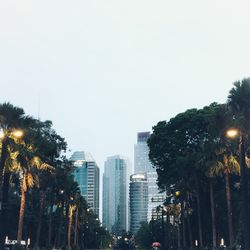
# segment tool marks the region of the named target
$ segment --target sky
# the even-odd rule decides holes
[[[167,120],[179,113],[191,108],[200,108],[213,102],[224,103],[234,81],[250,76],[250,17],[249,13],[250,2],[241,0],[186,0],[180,1],[158,0],[154,1],[144,0],[83,0],[79,1],[49,0],[21,0],[1,0],[0,8],[0,103],[7,101],[24,109],[26,113],[35,117],[40,116],[41,120],[52,120],[56,131],[67,140],[70,151],[85,150],[91,152],[102,170],[106,157],[118,154],[128,156],[133,163],[133,153],[137,132],[148,131],[161,120]]]

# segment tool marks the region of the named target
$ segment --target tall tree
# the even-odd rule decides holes
[[[223,176],[225,180],[225,191],[227,206],[228,231],[229,237],[229,242],[231,247],[234,243],[233,223],[232,214],[233,216],[232,207],[231,189],[230,186],[230,175],[234,174],[238,175],[240,172],[240,166],[237,158],[233,155],[234,154],[225,148],[220,150],[217,154],[217,159],[211,167],[209,171],[211,176]]]
[[[236,125],[240,131],[240,151],[241,155],[240,160],[240,164],[241,180],[240,187],[242,203],[241,209],[242,213],[242,223],[243,239],[242,244],[245,250],[250,250],[250,228],[249,205],[249,191],[248,186],[249,172],[246,167],[245,152],[246,140],[249,140],[250,122],[250,78],[246,79],[241,80],[243,81],[238,81],[234,83],[234,87],[230,90],[227,104],[234,117],[237,122]]]
[[[150,150],[149,155],[150,159],[157,168],[159,185],[163,187],[175,185],[185,191],[196,195],[197,205],[197,217],[199,241],[199,245],[203,246],[202,218],[201,211],[202,204],[200,192],[205,185],[199,185],[203,182],[208,182],[206,175],[209,166],[208,161],[212,161],[216,144],[217,144],[220,138],[217,133],[225,123],[224,119],[221,119],[221,115],[225,110],[225,105],[213,103],[211,105],[199,110],[195,109],[192,109],[180,114],[166,122],[159,122],[153,129],[153,133],[148,142]],[[215,217],[213,216],[212,228],[214,229],[214,245],[216,244]],[[213,205],[213,201],[212,188],[210,188],[211,205]],[[215,211],[211,207],[211,211]]]
[[[21,192],[21,200],[19,216],[19,222],[18,227],[17,240],[18,244],[21,244],[22,237],[23,221],[24,216],[25,208],[26,193],[28,189],[39,185],[39,178],[37,174],[37,170],[40,171],[44,170],[47,171],[51,171],[53,168],[49,165],[47,163],[43,163],[39,157],[35,155],[35,152],[34,145],[30,144],[23,144],[20,148],[17,157],[18,163],[19,161],[18,169],[15,170],[19,172],[21,172],[20,173],[22,177]]]
[[[8,201],[9,186],[10,176],[9,168],[5,168],[6,161],[8,158],[11,159],[10,155],[13,150],[13,146],[18,143],[18,139],[22,134],[21,129],[23,129],[30,125],[34,120],[30,117],[26,116],[22,108],[16,107],[9,103],[4,103],[0,105],[0,118],[1,140],[1,147],[0,170],[0,186],[1,194],[0,194],[2,206],[1,205],[0,220],[0,248],[2,249],[4,246],[4,242],[6,234],[6,230],[7,226],[6,223],[7,219]]]

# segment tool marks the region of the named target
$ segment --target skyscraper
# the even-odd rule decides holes
[[[105,162],[103,178],[103,225],[113,232],[118,234],[123,230],[127,230],[127,182],[128,160],[118,155],[110,157],[109,156]]]
[[[155,170],[149,160],[148,153],[149,155],[149,149],[147,143],[147,141],[150,136],[150,132],[140,132],[138,133],[137,134],[137,144],[134,145],[134,169],[135,173],[139,173],[150,172],[152,171],[155,172]]]
[[[157,174],[156,170],[151,163],[149,159],[149,149],[147,143],[147,141],[150,136],[150,132],[139,132],[137,135],[137,144],[135,144],[134,149],[134,165],[135,173],[146,173],[147,179],[148,192],[147,215],[147,221],[150,221],[152,217],[153,210],[159,205],[161,205],[164,201],[165,197],[165,193],[158,193],[161,191],[158,189],[157,180]]]
[[[130,180],[129,192],[130,218],[130,230],[132,234],[135,234],[141,226],[141,222],[146,221],[147,221],[148,199],[148,192],[147,177],[145,173],[139,173],[141,174],[137,174],[131,175]]]
[[[92,209],[95,214],[99,216],[99,169],[95,161],[91,155],[90,153],[82,151],[75,151],[70,158],[71,162],[72,161],[75,168],[74,173],[74,179],[78,184],[80,189],[81,195],[85,198],[87,202],[89,207]]]

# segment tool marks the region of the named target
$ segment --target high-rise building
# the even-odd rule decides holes
[[[149,149],[147,143],[147,141],[150,136],[150,132],[139,132],[137,135],[137,144],[134,145],[134,171],[135,173],[154,172],[155,170],[149,160]]]
[[[105,160],[103,179],[103,225],[109,230],[114,233],[118,234],[122,231],[127,229],[127,206],[128,202],[127,195],[127,174],[129,166],[128,165],[128,160],[123,157],[116,155],[117,156],[108,157],[106,161]]]
[[[148,190],[147,177],[145,173],[141,173],[139,174],[135,174],[131,175],[130,179],[129,194],[130,217],[130,231],[133,235],[137,232],[141,225],[141,222],[145,222],[147,221],[148,201]]]
[[[90,209],[92,209],[95,214],[99,216],[99,168],[90,153],[82,151],[78,151],[73,153],[70,159],[72,161],[75,168],[74,171],[74,180],[78,183],[80,190],[81,195],[85,198],[87,202]]]
[[[157,184],[157,177],[158,179],[157,173],[156,171],[152,172],[153,171],[145,173],[147,174],[148,192],[148,202],[147,221],[149,222],[151,220],[155,213],[156,209],[156,207],[163,204],[165,200],[166,196],[166,194],[164,193],[160,193],[160,191]]]
[[[134,149],[134,165],[135,173],[146,173],[147,177],[148,192],[147,217],[147,221],[150,221],[152,217],[153,213],[153,212],[157,206],[162,204],[163,203],[165,198],[165,194],[164,193],[160,193],[160,191],[157,184],[157,174],[156,170],[151,163],[149,159],[149,149],[147,143],[147,141],[150,136],[150,132],[139,132],[137,135],[137,144],[135,144]]]

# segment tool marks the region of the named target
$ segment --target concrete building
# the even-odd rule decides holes
[[[141,173],[139,174],[135,174],[131,175],[130,179],[129,194],[130,217],[130,231],[133,235],[137,232],[141,225],[141,222],[145,222],[147,221],[148,201],[148,190],[147,177],[145,173]]]
[[[90,209],[92,209],[95,214],[99,216],[99,174],[99,168],[96,163],[95,161],[89,152],[79,151],[73,153],[70,159],[72,161],[75,168],[74,173],[74,180],[78,183],[80,190],[81,194],[86,200]]]
[[[127,231],[127,224],[128,212],[127,206],[128,202],[127,191],[127,185],[128,181],[127,176],[128,169],[129,167],[127,159],[118,155],[110,157],[109,156],[105,162],[103,178],[103,225],[109,230],[114,233],[119,234],[123,230]]]

